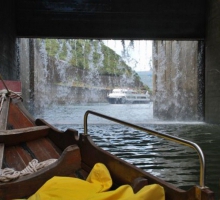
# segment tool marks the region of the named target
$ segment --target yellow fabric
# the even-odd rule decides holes
[[[89,200],[165,200],[164,189],[160,186],[155,184],[143,187],[140,191],[135,194],[134,195],[132,187],[128,185],[124,185],[116,189],[117,190],[107,191],[112,185],[112,180],[109,172],[107,168],[102,163],[97,163],[92,170],[89,175],[86,181],[75,178],[65,177],[54,177],[46,182],[35,194],[31,196],[28,200]]]
[[[92,183],[98,187],[99,187],[99,190],[96,192],[100,192],[108,190],[112,185],[112,180],[109,172],[105,165],[101,163],[96,163],[88,176],[86,180],[87,182]]]

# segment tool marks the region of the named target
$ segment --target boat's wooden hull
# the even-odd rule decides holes
[[[194,187],[188,191],[181,190],[170,184],[134,166],[120,159],[95,145],[89,135],[81,134],[78,137],[78,132],[72,128],[64,132],[59,131],[43,120],[38,119],[35,122],[20,104],[9,100],[7,109],[9,114],[7,120],[4,118],[1,122],[1,127],[6,127],[5,129],[1,128],[0,135],[0,144],[3,144],[2,161],[2,168],[9,167],[18,170],[22,170],[31,160],[35,158],[39,160],[39,162],[54,158],[58,161],[33,174],[24,176],[6,183],[0,183],[0,199],[8,199],[28,197],[37,191],[46,181],[54,176],[68,176],[81,178],[85,179],[95,164],[99,162],[105,164],[109,171],[113,180],[112,190],[122,185],[127,184],[133,185],[134,191],[138,191],[143,185],[157,183],[164,187],[166,196],[166,200],[196,200],[199,195],[201,200],[210,200],[214,199],[213,194],[209,189],[201,189]]]

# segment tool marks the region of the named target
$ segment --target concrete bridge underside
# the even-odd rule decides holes
[[[0,32],[0,72],[5,79],[20,79],[19,64],[19,59],[17,52],[16,38],[24,37],[35,38],[39,37],[60,38],[127,39],[136,39],[165,40],[169,39],[184,40],[203,40],[205,45],[205,105],[205,121],[212,123],[220,123],[220,54],[220,1],[216,0],[188,0],[182,1],[170,0],[166,1],[160,0],[142,0],[138,1],[132,0],[99,0],[95,1],[83,0],[79,1],[61,0],[43,0],[39,1],[29,0],[9,0],[0,2],[0,15],[1,19],[0,24],[1,27]]]

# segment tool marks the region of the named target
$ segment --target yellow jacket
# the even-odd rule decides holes
[[[28,200],[89,200],[165,200],[164,191],[162,187],[156,184],[150,185],[144,187],[139,191],[135,195],[132,188],[130,185],[125,185],[121,186],[115,190],[109,190],[112,185],[112,180],[109,172],[107,168],[102,163],[97,163],[93,168],[86,180],[87,181],[76,178],[66,177],[54,177],[46,182],[35,194],[28,198]]]

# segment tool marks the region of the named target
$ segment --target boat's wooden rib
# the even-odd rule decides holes
[[[14,103],[20,112],[23,113],[24,116],[26,117],[30,124],[35,125],[35,119],[33,117],[27,110],[24,106],[22,102],[20,101],[15,101]]]
[[[19,106],[19,104],[11,103],[9,109],[7,126],[9,127],[6,129],[14,129],[30,127],[35,126],[34,122],[25,114],[27,113],[22,112]]]
[[[147,185],[148,185],[148,180],[146,178],[142,177],[136,177],[138,178],[134,179],[132,183],[131,184],[131,185],[133,189],[134,193],[136,193],[142,188]]]
[[[19,171],[24,169],[33,158],[31,158],[29,154],[26,152],[25,151],[21,146],[17,145],[16,146],[12,146],[7,148],[5,148],[4,158],[3,167],[1,168],[13,168],[15,170]]]
[[[32,153],[34,157],[35,158],[40,161],[43,161],[52,158],[56,158],[56,159],[60,157],[60,154],[56,151],[48,138],[38,138],[40,139],[30,141],[26,143],[26,148],[28,148]]]
[[[0,143],[0,168],[2,168],[3,161],[4,155],[4,143]]]
[[[49,132],[48,137],[59,149],[63,150],[70,145],[72,145],[76,139],[77,141],[78,139],[78,131],[77,131],[73,129],[69,129],[72,131],[63,132],[58,130],[45,121],[46,120],[41,119],[37,119],[35,122],[36,125],[39,126],[46,126],[50,127],[50,131]]]
[[[35,192],[48,180],[54,176],[64,176],[75,177],[77,173],[77,172],[81,167],[81,160],[80,151],[77,145],[73,145],[66,148],[60,157],[56,162],[37,172],[33,174],[21,177],[18,179],[10,182],[4,183],[0,183],[0,198],[4,199],[4,200],[16,198],[23,198],[27,197],[31,195]]]

